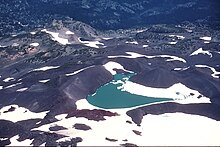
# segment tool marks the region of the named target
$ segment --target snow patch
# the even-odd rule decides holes
[[[61,120],[65,119],[65,117],[69,114],[58,114],[60,115],[56,115],[55,118],[59,120]]]
[[[9,138],[0,138],[0,141],[4,141],[8,139]]]
[[[3,89],[6,89],[14,87],[18,85],[21,85],[23,83],[21,82],[19,83],[13,84],[6,87]]]
[[[184,103],[184,102],[186,99],[188,103],[211,103],[209,98],[204,97],[202,100],[197,98],[200,94],[201,95],[198,91],[194,90],[191,89],[180,83],[177,83],[168,88],[156,88],[148,87],[129,81],[124,81],[126,82],[122,85],[120,90],[122,91],[126,91],[132,94],[134,94],[148,97],[161,98],[171,98],[175,100],[176,100],[176,102]],[[192,97],[191,93],[195,94]]]
[[[46,83],[50,81],[50,79],[45,79],[47,80],[39,80],[40,83]]]
[[[72,73],[64,74],[67,76],[72,76],[77,74],[80,73],[80,72],[93,67],[95,66],[90,66],[85,68],[84,68],[76,71]]]
[[[186,29],[187,32],[192,33],[193,31],[194,30]]]
[[[18,92],[22,92],[27,90],[29,88],[23,88],[16,90]]]
[[[139,146],[148,146],[155,145],[159,146],[180,145],[185,145],[189,146],[194,145],[220,145],[220,142],[218,136],[220,136],[220,122],[206,117],[195,115],[180,113],[167,113],[159,115],[151,115],[149,114],[144,116],[140,127],[133,123],[131,124],[125,122],[128,121],[132,121],[130,117],[125,113],[129,110],[134,108],[126,108],[124,109],[108,109],[108,111],[115,112],[119,114],[119,116],[105,117],[105,121],[98,121],[89,120],[85,118],[79,118],[73,117],[67,118],[63,117],[56,122],[50,124],[46,124],[37,128],[31,130],[49,131],[49,127],[57,125],[67,128],[66,130],[50,131],[51,132],[67,136],[56,141],[58,142],[70,140],[74,137],[80,137],[84,140],[76,145],[81,146],[103,146],[103,144],[106,146],[118,146],[125,143],[123,140],[127,139],[129,143],[133,143]],[[90,105],[86,99],[81,99],[76,102],[77,109],[89,109],[91,110],[100,108]],[[75,123],[80,123],[88,125],[93,129],[86,131],[78,130],[71,127]],[[119,140],[115,142],[106,141],[106,137]],[[134,134],[132,130],[136,130],[141,132],[141,136]],[[161,139],[158,142],[158,136]],[[99,140],[95,143],[94,140]],[[147,137],[148,141],[145,141]],[[61,115],[67,116],[63,114]]]
[[[38,32],[30,32],[31,35],[34,35]]]
[[[80,43],[84,44],[86,46],[96,48],[101,48],[97,45],[101,45],[104,46],[104,44],[98,41],[81,41],[80,38],[78,39]]]
[[[15,79],[11,77],[5,79],[2,81],[7,82],[14,81]]]
[[[61,66],[46,66],[44,67],[38,68],[36,69],[31,70],[33,71],[48,71],[46,70],[56,69],[60,67]]]
[[[113,38],[111,38],[105,37],[101,38],[104,40],[109,40]]]
[[[0,48],[4,48],[8,46],[4,46],[0,45]]]
[[[34,46],[35,47],[39,46],[39,43],[31,43],[30,46]]]
[[[27,139],[23,141],[18,141],[19,137],[19,135],[17,135],[11,138],[10,139],[11,144],[8,146],[31,146],[32,144],[32,142],[34,139],[29,140],[31,139]]]
[[[136,44],[137,46],[138,42],[137,41],[133,41],[131,42],[127,41],[124,43],[131,44]]]
[[[50,34],[52,36],[52,40],[56,41],[63,45],[65,45],[69,44],[68,39],[63,38],[59,37],[59,33],[48,31],[45,29],[44,29],[40,31]]]
[[[210,41],[213,39],[210,37],[200,37],[201,40]]]
[[[165,113],[167,114],[157,115],[145,115],[142,120],[141,126],[142,132],[142,137],[137,139],[138,140],[136,140],[132,138],[128,140],[132,142],[134,142],[132,141],[139,143],[136,145],[145,146],[146,146],[146,144],[150,146],[186,146],[211,146],[209,145],[219,146],[220,145],[220,141],[218,137],[216,137],[220,135],[220,124],[219,122],[203,116],[195,115],[180,113]],[[148,138],[147,142],[142,139],[141,138]],[[160,141],[158,141],[158,138],[160,138]]]
[[[173,45],[177,44],[177,41],[173,41],[175,42],[169,42],[167,43]]]
[[[185,37],[180,35],[168,35],[171,37],[177,37],[177,38],[182,40],[186,38]]]
[[[184,68],[174,68],[175,71],[183,71],[189,69],[191,67],[188,67]]]
[[[65,34],[70,35],[74,35],[74,32],[68,31],[66,31]]]
[[[208,68],[214,73],[212,74],[211,74],[213,78],[219,78],[219,76],[220,72],[216,71],[216,69],[212,67],[205,65],[195,65],[195,67],[204,68]]]
[[[138,33],[140,33],[146,31],[148,29],[144,29],[140,30],[135,31]]]
[[[194,56],[199,54],[203,54],[206,55],[206,54],[210,56],[211,59],[212,55],[209,51],[206,51],[201,48],[199,48],[199,49],[190,54],[190,56]]]
[[[176,56],[166,55],[159,55],[151,56],[143,55],[138,53],[132,52],[126,52],[126,54],[130,55],[128,56],[121,55],[115,56],[108,56],[108,58],[116,58],[120,57],[129,58],[137,58],[141,57],[152,58],[156,58],[160,57],[165,58],[172,58],[170,59],[165,60],[168,61],[178,61],[186,63],[186,60],[182,58]]]
[[[23,107],[19,107],[18,105],[8,105],[10,106],[6,106],[0,109],[0,119],[7,120],[14,122],[23,121],[21,120],[36,119],[43,119],[49,111],[42,112],[38,113],[32,112],[27,109]],[[4,112],[11,108],[11,107],[15,107],[16,108],[15,110],[11,112],[3,113]]]
[[[107,70],[113,75],[117,74],[117,72],[113,70],[116,69],[121,69],[127,72],[134,73],[125,69],[124,68],[123,66],[116,62],[113,62],[111,61],[103,65],[106,70]]]
[[[12,46],[14,47],[18,47],[20,45],[17,43],[13,43]]]

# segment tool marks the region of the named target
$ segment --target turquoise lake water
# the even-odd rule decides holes
[[[116,84],[115,82],[119,81],[123,82],[128,81],[130,77],[131,77],[136,74],[134,73],[130,74],[126,74],[128,75],[122,74],[118,74],[114,75],[114,80],[113,80],[105,85],[97,89],[96,93],[93,94],[88,96],[87,99],[89,103],[93,105],[98,107],[107,109],[120,108],[127,108],[141,105],[146,104],[155,103],[153,102],[169,101],[174,99],[148,97],[132,94],[128,92],[117,89],[118,88],[123,85],[122,83],[118,83]]]

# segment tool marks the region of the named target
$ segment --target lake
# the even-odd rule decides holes
[[[163,98],[159,98],[149,97],[133,94],[130,93],[126,91],[123,91],[123,87],[122,89],[123,84],[127,81],[133,76],[136,74],[134,73],[128,74],[118,74],[114,75],[114,79],[110,82],[104,85],[97,89],[97,91],[93,94],[88,96],[87,99],[89,103],[93,105],[98,107],[107,109],[122,108],[128,108],[145,104],[148,104],[157,102],[168,101],[172,100],[174,99]]]

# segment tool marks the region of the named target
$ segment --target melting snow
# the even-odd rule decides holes
[[[104,37],[101,39],[105,40],[109,40],[113,38],[110,38]]]
[[[105,68],[107,70],[113,75],[117,74],[117,72],[113,70],[116,69],[121,69],[127,72],[131,72],[130,73],[132,72],[125,69],[124,68],[123,66],[116,62],[113,62],[111,61],[103,65]]]
[[[220,72],[216,71],[216,69],[212,67],[205,65],[195,65],[195,67],[204,68],[208,68],[213,72],[212,77],[215,78],[219,78],[218,74],[220,74]]]
[[[0,141],[4,141],[8,139],[9,138],[0,138]]]
[[[148,29],[144,29],[140,30],[135,31],[138,33],[140,33],[146,31]]]
[[[103,146],[103,144],[107,146],[117,146],[126,142],[122,141],[126,139],[131,143],[133,143],[139,146],[154,145],[185,145],[189,146],[194,145],[219,145],[220,141],[218,136],[220,136],[220,124],[219,122],[209,118],[197,115],[186,114],[182,113],[167,113],[159,115],[151,115],[149,114],[144,116],[140,127],[133,123],[132,124],[126,123],[127,120],[131,121],[130,117],[126,115],[127,111],[134,108],[126,108],[124,109],[108,109],[108,111],[117,112],[120,116],[105,117],[106,121],[95,121],[89,120],[85,118],[79,118],[73,117],[69,118],[65,118],[66,114],[61,114],[59,121],[50,124],[46,124],[37,128],[31,129],[34,130],[49,131],[49,127],[57,125],[67,128],[66,130],[50,131],[59,134],[68,136],[57,140],[57,142],[69,140],[74,137],[80,137],[84,140],[76,145],[81,146]],[[97,107],[93,106],[85,99],[81,99],[76,102],[77,109],[100,109]],[[71,127],[75,123],[80,123],[88,125],[93,129],[87,131],[79,130]],[[119,140],[115,142],[110,142],[105,139],[106,137]],[[141,132],[141,136],[134,134],[132,130],[136,130]],[[160,138],[160,141],[157,139]]]
[[[193,30],[187,29],[185,30],[190,33],[194,31]]]
[[[131,42],[127,41],[124,43],[131,44],[138,44],[138,42],[137,41],[133,41]]]
[[[45,79],[47,80],[39,80],[40,83],[46,83],[50,81],[50,79]]]
[[[191,67],[188,67],[184,68],[174,68],[175,71],[183,71],[189,69]]]
[[[80,43],[85,44],[83,45],[95,48],[99,48],[98,44],[99,45],[102,45],[103,47],[104,44],[98,41],[81,41],[80,38],[78,39]]]
[[[36,69],[31,70],[33,71],[48,71],[46,70],[56,69],[60,67],[61,66],[46,66],[44,67],[38,68]]]
[[[12,46],[15,47],[19,46],[19,44],[17,43],[13,43]]]
[[[30,32],[30,34],[35,35],[37,33],[35,32]]]
[[[205,55],[206,54],[210,56],[211,59],[212,55],[209,51],[206,51],[201,48],[199,48],[199,49],[193,52],[193,54],[192,52],[190,56],[192,56],[200,54],[204,54]]]
[[[56,119],[61,120],[66,119],[64,118],[68,115],[66,114],[59,114],[61,115],[56,115],[55,117]]]
[[[177,41],[173,42],[169,42],[167,43],[173,45],[177,44]]]
[[[46,115],[48,111],[38,113],[32,112],[27,109],[23,107],[19,107],[18,105],[8,105],[10,106],[6,106],[0,109],[1,115],[0,114],[0,119],[7,120],[14,122],[23,121],[21,120],[35,119],[40,118],[38,119],[43,119]],[[11,112],[4,113],[2,112],[6,111],[12,107],[13,107],[17,108],[15,110]]]
[[[45,32],[49,34],[53,37],[52,40],[56,41],[63,45],[65,45],[69,44],[68,39],[63,38],[59,37],[59,33],[48,31],[45,29],[44,29],[40,31]]]
[[[146,139],[147,137],[148,141],[147,142],[143,139],[139,139],[139,138],[136,140],[132,138],[128,141],[135,141],[139,144],[136,145],[146,145],[146,144],[150,146],[152,145],[169,146],[201,146],[220,145],[220,141],[218,137],[216,137],[220,135],[220,126],[219,122],[203,116],[195,115],[180,113],[165,113],[167,114],[157,115],[145,115],[143,118],[141,125],[142,133],[142,137]],[[158,138],[160,138],[159,140],[158,142]]]
[[[0,48],[8,47],[6,46],[4,46],[0,45]]]
[[[156,88],[148,87],[129,81],[124,81],[126,82],[122,85],[120,90],[122,91],[126,91],[133,94],[145,96],[149,97],[162,98],[172,98],[175,100],[181,100],[177,102],[184,102],[187,98],[188,103],[196,103],[200,102],[205,103],[210,103],[210,99],[205,97],[202,100],[197,98],[200,94],[201,95],[198,91],[194,90],[191,89],[180,83],[177,83],[168,88]],[[192,96],[189,94],[191,93],[195,94]]]
[[[35,47],[39,46],[39,43],[31,43],[30,46],[34,46]]]
[[[182,39],[182,41],[185,37],[184,36],[176,35],[168,35],[171,37],[177,37],[178,39]]]
[[[21,82],[19,83],[13,84],[6,87],[3,89],[6,89],[14,87],[18,85],[21,85],[23,83]]]
[[[34,139],[29,140],[31,139],[27,139],[23,141],[18,141],[19,137],[19,135],[17,135],[11,138],[10,139],[11,144],[8,146],[31,146],[32,142]]]
[[[201,40],[210,41],[211,41],[212,38],[210,37],[200,37]]]
[[[14,81],[15,79],[11,77],[5,79],[2,81],[7,82]]]
[[[64,74],[67,76],[72,76],[79,73],[80,72],[92,67],[93,67],[95,66],[91,66],[84,68],[76,71],[72,73]]]
[[[172,58],[170,59],[165,60],[168,61],[180,61],[186,63],[186,60],[182,58],[176,56],[166,55],[160,55],[150,56],[144,55],[137,53],[131,52],[127,52],[125,53],[131,56],[117,55],[119,56],[108,56],[108,58],[116,58],[120,57],[129,58],[136,58],[141,57],[152,58],[156,58],[160,57],[165,58]]]
[[[69,35],[73,35],[74,33],[75,32],[68,31],[67,30],[65,34]]]
[[[29,88],[23,88],[16,90],[18,92],[22,92],[27,90]]]

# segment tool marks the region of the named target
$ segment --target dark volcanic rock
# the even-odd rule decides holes
[[[130,109],[127,113],[127,115],[131,117],[133,121],[134,122],[138,125],[140,125],[142,120],[143,116],[149,114],[158,115],[166,113],[171,113],[180,112],[188,114],[191,114],[205,116],[214,119],[218,121],[220,120],[220,109],[218,105],[214,104],[203,103],[199,104],[180,104],[171,102],[167,102],[167,103],[156,104],[147,106],[145,106],[131,110]]]
[[[111,139],[107,137],[105,139],[111,142],[115,142],[119,140],[116,139]]]
[[[80,130],[82,130],[86,131],[91,129],[91,127],[87,125],[78,123],[77,123],[73,125],[73,128]]]
[[[19,124],[19,125],[24,127],[25,129],[30,130],[39,126],[41,124],[36,124],[41,121],[43,120],[41,119],[29,119],[27,120],[19,121],[15,124]]]
[[[60,126],[52,126],[54,127],[50,127],[49,130],[52,131],[56,131],[63,130],[67,129],[67,128]]]
[[[67,118],[74,117],[82,117],[86,118],[90,120],[100,121],[107,120],[103,117],[105,116],[109,116],[109,117],[113,116],[117,116],[118,115],[117,113],[113,113],[109,111],[102,110],[96,109],[92,110],[86,109],[82,109],[84,110],[77,110],[73,111],[68,114]]]
[[[127,119],[126,123],[131,124],[132,124],[132,122],[128,120]]]
[[[3,138],[10,138],[20,133],[25,131],[25,129],[21,126],[17,124],[10,121],[4,120],[0,120],[0,137]]]
[[[124,143],[126,144],[121,144],[121,146],[126,147],[139,147],[135,144],[131,143]]]
[[[132,130],[135,134],[141,136],[141,132],[136,130]]]
[[[78,145],[76,144],[83,141],[82,138],[78,137],[74,138],[73,138],[69,141],[59,142],[58,145],[61,146],[67,146],[74,147]]]
[[[4,113],[11,112],[15,110],[16,108],[12,106],[8,109],[9,110],[2,112]]]
[[[136,75],[131,78],[131,81],[133,81],[142,85],[145,85],[150,87],[167,88],[171,86],[176,83],[178,83],[178,77],[177,77],[175,72],[174,71],[170,71],[162,67],[161,68],[157,68],[149,71],[150,70],[146,70]]]
[[[86,98],[88,94],[94,93],[95,92],[97,88],[113,79],[112,75],[101,66],[98,66],[94,68],[92,67],[84,71],[83,71],[79,74],[72,76],[70,80],[64,84],[61,88],[67,96],[71,99],[76,101],[77,100],[82,98]]]
[[[57,134],[55,133],[50,133],[46,132],[43,134],[47,136],[45,136],[46,138],[46,142],[45,146],[56,146],[59,144],[55,141],[59,139],[60,139],[64,137],[65,137],[67,136]]]
[[[31,131],[30,129],[37,126],[32,125],[34,124],[32,123],[37,121],[39,120],[28,120],[22,121],[15,123],[8,121],[4,120],[0,120],[0,137],[3,138],[10,138],[16,136],[14,135],[19,135],[19,138],[17,139],[19,142],[23,141],[27,139],[33,139],[32,145],[38,146],[46,142],[46,145],[53,146],[57,146],[56,140],[67,136],[61,135],[59,135],[55,133],[51,133],[38,131]],[[0,142],[2,145],[6,145],[10,144],[10,142],[9,140],[5,140]]]
[[[0,140],[0,146],[6,146],[10,144],[11,143],[9,139],[5,139],[7,140]]]

